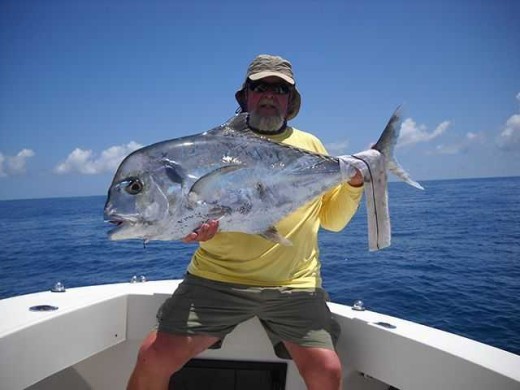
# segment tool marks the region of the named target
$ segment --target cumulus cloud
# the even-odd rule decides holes
[[[430,141],[438,137],[444,133],[451,124],[449,121],[445,121],[438,125],[432,132],[428,132],[426,125],[417,125],[415,121],[410,118],[408,118],[402,123],[400,133],[400,137],[398,141],[398,146],[412,145],[417,143]]]
[[[504,128],[500,134],[497,141],[498,146],[502,149],[508,151],[515,151],[520,152],[520,114],[515,114],[510,117],[506,122]]]
[[[113,146],[101,152],[101,154],[97,155],[91,150],[84,150],[80,148],[74,149],[68,156],[65,161],[59,164],[55,167],[54,172],[59,174],[76,173],[91,175],[114,171],[125,157],[132,152],[142,147],[143,146],[133,141],[125,145]]]
[[[15,176],[24,174],[26,171],[27,160],[35,155],[34,150],[23,148],[19,153],[14,156],[7,156],[0,153],[0,177]]]
[[[429,154],[434,154],[453,155],[466,152],[472,145],[477,143],[481,143],[485,141],[485,137],[482,133],[478,133],[468,132],[463,139],[459,142],[453,144],[447,145],[441,144],[436,146],[435,150]]]
[[[520,152],[520,114],[514,114],[507,120],[502,130],[497,138],[497,144],[500,149],[507,151]],[[516,99],[520,102],[520,92],[516,95]]]

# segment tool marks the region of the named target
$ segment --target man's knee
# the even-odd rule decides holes
[[[185,352],[167,342],[162,337],[157,337],[157,333],[152,333],[145,339],[140,348],[137,359],[137,366],[143,371],[149,374],[161,376],[171,375],[181,369],[186,362]]]
[[[340,380],[342,376],[342,370],[341,363],[338,359],[332,358],[327,359],[321,359],[309,362],[301,367],[301,373],[303,377],[307,376],[316,377],[316,376],[329,378],[333,380],[335,379]]]
[[[342,378],[342,371],[341,362],[335,351],[321,348],[306,348],[290,343],[285,343],[295,362],[302,377],[310,389],[339,389]]]
[[[342,368],[341,363],[339,359],[330,359],[318,363],[317,369],[322,372],[330,378],[334,380],[341,381],[342,373]]]
[[[158,332],[152,332],[144,341],[141,346],[138,356],[137,366],[142,370],[148,373],[153,373],[160,376],[171,375],[179,370],[193,357],[204,351],[211,345],[220,339],[216,337],[201,335],[196,336],[184,335],[176,335]]]

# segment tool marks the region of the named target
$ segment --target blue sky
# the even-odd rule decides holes
[[[402,138],[395,154],[416,180],[520,175],[520,2],[515,0],[357,1],[193,1],[3,0],[0,4],[0,199],[95,195],[104,195],[122,156],[142,145],[207,130],[231,117],[237,106],[233,94],[242,82],[248,63],[259,53],[281,54],[292,62],[303,101],[300,113],[290,124],[318,135],[333,154],[358,152],[376,140],[395,107],[404,102]]]

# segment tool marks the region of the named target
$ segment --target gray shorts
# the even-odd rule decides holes
[[[176,334],[201,334],[214,336],[222,340],[239,324],[255,316],[259,318],[273,345],[278,356],[287,359],[288,355],[281,341],[289,341],[302,346],[324,348],[334,350],[334,345],[339,335],[339,327],[333,318],[327,305],[327,293],[321,288],[304,289],[281,287],[253,287],[209,280],[188,274],[171,297],[166,300],[160,308],[157,315],[158,323],[158,331]]]

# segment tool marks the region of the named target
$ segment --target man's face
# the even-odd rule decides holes
[[[288,105],[291,94],[291,86],[278,77],[270,76],[254,82],[250,81],[247,90],[247,110],[249,113],[249,122],[251,126],[260,130],[269,131],[275,131],[281,128],[285,122],[287,115]]]

